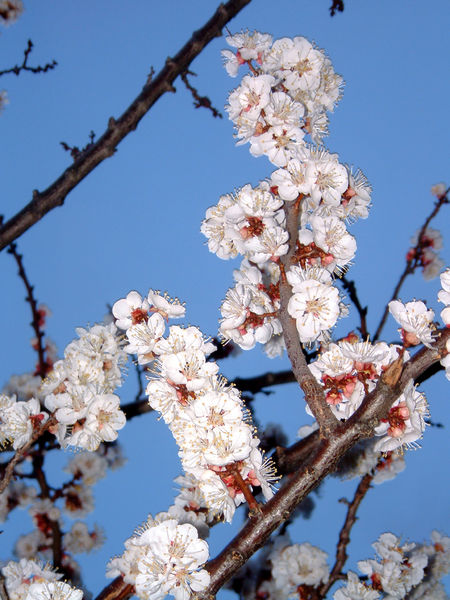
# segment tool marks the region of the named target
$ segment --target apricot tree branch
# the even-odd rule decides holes
[[[348,557],[346,549],[350,541],[350,532],[357,519],[356,514],[359,507],[362,501],[370,488],[374,475],[375,474],[369,473],[362,477],[355,492],[353,500],[348,505],[347,514],[339,535],[339,540],[337,546],[335,563],[332,569],[328,580],[320,589],[320,597],[324,599],[328,591],[341,574]]]
[[[343,275],[340,280],[344,288],[348,293],[350,298],[358,312],[360,319],[360,323],[359,330],[362,338],[367,339],[368,334],[366,318],[368,309],[368,307],[362,307],[356,290],[355,281],[350,281]]]
[[[282,276],[280,280],[280,302],[279,319],[281,323],[288,356],[291,362],[294,375],[305,395],[305,399],[309,406],[319,426],[322,435],[326,436],[340,424],[327,404],[323,389],[312,374],[307,364],[300,340],[295,321],[288,312],[288,304],[292,294],[292,289],[286,278],[285,274],[289,269],[293,261],[297,243],[300,212],[302,199],[300,195],[296,202],[285,203],[284,209],[286,217],[286,228],[289,235],[289,251],[280,258]]]
[[[206,96],[200,96],[197,89],[191,85],[188,79],[188,75],[194,76],[197,74],[187,69],[185,72],[181,74],[181,78],[184,83],[186,87],[191,93],[194,99],[194,104],[195,108],[199,108],[203,107],[211,111],[214,118],[222,118],[220,111],[213,106],[211,100]]]
[[[19,254],[16,243],[12,243],[7,252],[11,254],[15,259],[18,267],[18,274],[24,283],[27,293],[26,300],[30,306],[32,314],[32,318],[31,325],[34,329],[36,340],[36,350],[38,354],[38,363],[37,374],[44,378],[49,370],[49,366],[45,358],[45,350],[41,339],[44,337],[44,332],[41,327],[41,316],[38,309],[36,300],[33,293],[34,289],[29,280],[26,274],[23,263],[23,255]]]
[[[57,66],[57,62],[53,59],[51,63],[47,63],[44,67],[38,65],[37,67],[31,67],[27,65],[28,58],[31,53],[33,48],[33,44],[31,40],[28,40],[27,47],[24,51],[24,58],[22,64],[0,71],[0,76],[7,74],[13,73],[17,76],[23,71],[33,72],[34,74],[39,73],[44,73],[55,68]]]
[[[161,96],[167,92],[174,92],[173,83],[178,76],[186,71],[192,62],[212,39],[221,35],[222,28],[252,0],[230,0],[224,4],[220,4],[215,13],[202,28],[194,32],[190,39],[173,58],[167,58],[165,65],[159,73],[145,84],[141,92],[118,119],[110,118],[105,133],[69,167],[65,170],[61,176],[45,190],[41,192],[34,190],[32,200],[27,205],[0,228],[0,251],[17,238],[54,208],[63,204],[68,194],[91,172],[103,161],[114,154],[118,145],[131,131],[135,130],[140,121]]]

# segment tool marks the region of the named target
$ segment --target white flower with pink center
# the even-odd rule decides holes
[[[270,75],[263,75],[255,76],[248,75],[243,78],[241,85],[231,93],[228,99],[229,104],[225,107],[232,121],[236,121],[241,114],[244,114],[247,119],[256,121],[265,107],[269,103],[272,86],[275,84],[275,79]]]
[[[135,585],[138,597],[147,600],[158,600],[163,598],[168,594],[172,594],[176,600],[187,600],[191,597],[192,593],[201,591],[208,586],[210,579],[209,573],[205,569],[198,570],[207,560],[209,556],[209,550],[207,542],[198,538],[198,532],[192,525],[188,524],[179,525],[175,519],[168,519],[145,530],[137,542],[146,549],[136,565],[138,573]]]
[[[126,298],[118,300],[112,307],[112,312],[116,320],[116,326],[125,330],[133,324],[139,323],[147,320],[149,305],[147,300],[143,299],[137,291],[131,291],[126,297]]]
[[[433,324],[434,311],[427,308],[425,304],[421,301],[415,301],[409,302],[405,305],[400,301],[394,300],[389,303],[389,311],[397,322],[401,325],[401,335],[406,346],[412,346],[421,343],[431,348],[434,341],[433,336],[433,332],[435,328]]]
[[[328,330],[335,325],[339,314],[339,293],[337,289],[331,285],[327,285],[315,280],[311,279],[303,282],[295,287],[295,292],[290,299],[288,305],[288,312],[295,319],[300,341],[305,344],[313,342],[318,339],[321,333]]]
[[[383,419],[379,425],[375,428],[375,435],[381,437],[376,443],[374,449],[375,451],[386,452],[405,446],[409,448],[417,447],[417,440],[421,439],[426,425],[426,419],[429,414],[427,402],[423,394],[419,393],[414,386],[412,379],[408,384],[405,390],[396,400],[389,411],[387,418]]]

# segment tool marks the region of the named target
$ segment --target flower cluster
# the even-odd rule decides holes
[[[244,77],[241,85],[230,94],[227,110],[235,125],[239,143],[251,142],[251,153],[257,156],[265,152],[274,163],[283,167],[286,149],[301,143],[305,133],[309,133],[317,144],[327,132],[327,111],[332,111],[340,97],[343,84],[342,77],[334,72],[331,62],[324,53],[303,37],[283,38],[272,43],[272,37],[267,34],[243,32],[233,36],[228,36],[226,40],[237,52],[222,51],[227,71],[231,76],[236,76],[240,65],[247,64],[252,74]]]
[[[374,389],[379,378],[388,365],[399,357],[400,347],[395,345],[389,346],[383,342],[372,344],[368,341],[362,342],[353,334],[345,340],[329,344],[328,349],[320,355],[318,359],[310,364],[310,368],[317,381],[323,386],[327,401],[332,411],[339,420],[347,420],[357,410],[366,394]],[[411,446],[417,439],[421,438],[426,425],[425,420],[428,415],[428,409],[425,397],[416,390],[411,380],[406,388],[391,407],[388,417],[377,426],[374,433],[381,438],[374,445],[373,452],[387,452],[403,446]],[[403,361],[407,360],[408,356],[407,352],[403,352]],[[307,405],[306,411],[312,415]]]
[[[391,533],[385,533],[381,535],[378,541],[372,544],[381,560],[367,560],[358,562],[358,567],[365,576],[366,581],[361,581],[355,573],[349,571],[347,575],[347,584],[335,592],[333,600],[375,600],[379,598],[400,599],[407,597],[412,600],[445,600],[448,596],[439,580],[450,571],[450,538],[443,535],[434,530],[431,535],[432,543],[428,545],[420,545],[412,543],[400,545],[400,539]]]
[[[412,301],[405,304],[398,300],[394,300],[389,303],[389,311],[394,318],[401,326],[400,332],[404,346],[407,347],[417,345],[421,343],[431,348],[433,343],[433,333],[435,326],[433,325],[434,311],[427,308],[425,304],[421,301]]]
[[[159,412],[169,427],[180,449],[179,453],[184,470],[192,479],[191,487],[198,488],[210,512],[231,521],[236,506],[245,501],[254,502],[251,492],[252,487],[260,486],[267,498],[273,493],[266,479],[267,468],[257,447],[259,443],[238,391],[218,375],[218,365],[206,359],[215,349],[214,345],[205,339],[197,327],[170,326],[168,335],[164,338],[165,318],[181,317],[185,309],[177,302],[171,302],[151,291],[146,301],[136,292],[132,292],[113,306],[113,313],[117,319],[117,325],[124,328],[130,343],[125,349],[129,352],[136,352],[139,363],[144,364],[150,360],[154,361],[154,374],[146,389],[150,406]],[[164,300],[167,304],[163,308],[157,306]],[[163,310],[164,318],[159,311]]]
[[[11,600],[81,600],[83,596],[82,590],[77,589],[59,580],[63,576],[51,570],[46,564],[45,566],[35,560],[21,559],[20,562],[9,561],[1,570],[8,598]]]
[[[53,369],[41,386],[41,390],[47,410],[54,414],[58,425],[52,429],[62,447],[74,446],[94,451],[102,441],[114,441],[117,437],[117,431],[125,426],[125,414],[120,409],[120,398],[112,393],[123,382],[121,373],[126,361],[126,355],[123,350],[123,344],[113,323],[106,325],[95,325],[89,329],[77,328],[78,339],[73,341],[65,348],[64,359],[56,362]]]
[[[126,550],[122,555],[111,560],[108,565],[107,577],[123,576],[124,581],[133,585],[139,598],[143,600],[159,600],[172,593],[176,600],[188,600],[192,592],[197,592],[206,588],[210,580],[209,572],[199,568],[206,562],[209,556],[208,544],[203,540],[199,539],[196,528],[189,524],[180,524],[166,513],[159,513],[154,519],[150,516],[137,533],[125,542]]]
[[[289,235],[286,228],[286,206],[295,203],[299,210],[299,225],[296,248],[287,277],[294,293],[287,309],[296,322],[301,342],[305,344],[326,340],[328,332],[345,312],[339,292],[334,286],[331,275],[345,270],[355,255],[357,242],[348,232],[345,222],[367,217],[371,190],[361,171],[355,173],[348,167],[340,163],[337,155],[303,141],[304,134],[309,133],[317,144],[326,128],[326,111],[332,109],[340,94],[342,79],[334,73],[329,59],[304,38],[282,39],[272,44],[271,35],[244,32],[226,39],[236,52],[224,51],[227,71],[236,76],[239,65],[246,63],[250,69],[239,87],[230,94],[227,110],[237,129],[238,143],[250,142],[250,152],[256,156],[264,154],[279,168],[271,174],[271,178],[255,187],[246,185],[234,194],[222,196],[217,205],[208,209],[201,230],[208,240],[208,249],[223,259],[233,258],[240,254],[245,258],[239,271],[235,272],[236,286],[229,290],[221,308],[222,320],[220,331],[224,338],[232,340],[244,349],[250,349],[258,342],[264,344],[266,353],[272,357],[282,353],[284,345],[277,315],[279,308],[280,259],[288,252]]]
[[[381,561],[371,559],[357,562],[359,570],[368,577],[372,585],[373,589],[387,593],[393,598],[404,598],[408,592],[424,578],[424,570],[428,562],[427,555],[413,543],[408,543],[401,546],[399,538],[391,533],[383,533],[373,545]]]

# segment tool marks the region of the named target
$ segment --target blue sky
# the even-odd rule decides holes
[[[191,96],[177,80],[177,93],[165,95],[119,147],[117,154],[102,164],[69,195],[64,206],[51,212],[18,241],[38,298],[54,311],[46,330],[62,352],[77,327],[101,320],[107,307],[130,290],[163,289],[187,303],[187,321],[213,336],[217,331],[218,310],[238,262],[224,262],[209,253],[198,228],[206,210],[222,194],[269,176],[273,168],[265,158],[251,158],[247,147],[234,147],[231,122],[212,118],[208,111],[193,109]],[[370,218],[352,227],[359,248],[349,277],[356,280],[362,303],[369,304],[369,327],[374,330],[403,266],[409,239],[432,209],[431,184],[448,179],[448,36],[450,13],[446,0],[433,0],[426,10],[420,1],[346,1],[345,13],[329,18],[329,0],[255,0],[228,26],[233,33],[248,28],[271,33],[275,37],[303,35],[325,49],[346,82],[343,99],[332,116],[326,146],[343,160],[362,169],[374,188]],[[29,37],[36,44],[29,64],[58,60],[58,68],[47,74],[0,77],[0,87],[8,90],[10,103],[0,117],[0,211],[8,218],[30,200],[32,189],[44,190],[71,162],[60,141],[83,147],[91,130],[101,136],[111,115],[117,117],[139,92],[152,65],[156,72],[215,11],[215,2],[200,0],[194,2],[137,0],[129,5],[113,0],[82,3],[71,0],[33,2],[24,0],[26,9],[20,20],[0,34],[0,70],[19,62]],[[81,560],[87,586],[96,594],[104,586],[104,566],[109,557],[122,552],[123,542],[148,513],[166,510],[174,498],[173,477],[180,473],[175,445],[163,423],[150,414],[129,423],[120,435],[129,464],[96,486],[97,513],[88,519],[105,528],[108,538],[100,552]],[[349,566],[372,555],[371,543],[386,529],[415,541],[425,541],[432,529],[448,526],[448,485],[441,467],[449,446],[447,430],[427,428],[422,450],[407,453],[407,470],[396,479],[372,490],[362,506],[352,537]],[[30,315],[12,257],[0,253],[3,290],[0,301],[3,347],[0,386],[13,374],[31,370],[36,359],[29,345]],[[292,528],[294,542],[310,541],[332,554],[345,511],[338,498],[352,495],[356,484],[332,481],[322,486],[313,518]],[[282,421],[293,443],[298,427],[308,422],[298,390],[290,384],[254,401],[259,422]],[[220,51],[226,43],[218,37],[190,67],[198,74],[193,83],[221,110],[237,80],[230,79],[221,65]],[[224,374],[230,378],[287,368],[286,360],[270,361],[257,349],[221,363]],[[430,400],[432,421],[442,422],[449,388],[442,373],[422,387]],[[406,282],[401,299],[426,299],[437,312],[438,281],[425,282],[419,273]],[[0,560],[10,557],[9,547],[19,532],[30,531],[31,521],[20,511],[5,524]],[[238,513],[233,524],[216,527],[211,537],[212,555],[236,532],[243,517]],[[434,226],[444,233],[443,259],[450,264],[448,206]],[[120,392],[124,403],[134,396],[134,374],[130,368],[131,383]],[[353,312],[338,332],[347,333],[358,323]],[[387,342],[396,340],[396,326],[391,320],[385,330]],[[71,458],[69,454],[48,458],[55,468]]]

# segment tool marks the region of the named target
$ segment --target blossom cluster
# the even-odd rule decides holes
[[[192,592],[197,592],[206,588],[210,580],[209,572],[199,568],[206,562],[209,556],[208,544],[199,538],[196,528],[189,524],[180,524],[167,513],[160,513],[153,519],[150,515],[139,531],[125,542],[125,552],[119,557],[114,558],[108,563],[107,577],[123,576],[124,581],[134,586],[138,597],[144,600],[159,600],[172,593],[176,600],[188,600]]]
[[[333,593],[333,600],[400,600],[406,597],[415,600],[445,600],[447,596],[440,580],[450,571],[450,538],[434,530],[431,535],[431,544],[400,543],[400,539],[392,533],[383,533],[373,545],[379,557],[379,561],[371,559],[358,562],[358,568],[364,574],[360,577],[352,571],[348,571],[346,584]],[[287,534],[276,536],[255,560],[250,561],[230,582],[230,587],[239,586],[243,599],[263,598],[270,600],[322,597],[323,593],[322,586],[327,584],[330,573],[325,552],[308,543],[292,544]]]
[[[450,571],[450,538],[443,535],[433,530],[431,537],[432,541],[431,545],[420,545],[413,543],[400,544],[400,539],[392,533],[383,533],[373,545],[379,557],[379,561],[371,559],[358,562],[358,568],[364,574],[366,581],[360,580],[356,574],[350,571],[347,575],[347,584],[334,593],[333,600],[375,600],[383,598],[393,600],[407,597],[413,600],[445,600],[447,596],[443,587],[439,580]]]
[[[378,380],[386,367],[399,357],[402,350],[399,346],[380,342],[373,344],[368,341],[362,343],[356,335],[351,334],[346,339],[330,344],[325,352],[321,353],[318,359],[310,364],[310,369],[317,380],[323,387],[327,403],[332,411],[339,420],[347,420],[357,410],[366,394],[375,389]],[[421,438],[425,428],[428,409],[425,397],[417,391],[411,379],[404,391],[396,400],[392,406],[387,417],[375,429],[375,435],[379,437],[373,448],[374,452],[387,452],[403,446],[412,446],[417,439]],[[405,350],[402,355],[404,362],[410,357]],[[312,415],[307,405],[306,411]]]
[[[152,363],[152,375],[146,389],[150,406],[159,412],[171,431],[178,445],[183,468],[191,479],[190,488],[198,488],[208,510],[214,515],[231,522],[236,506],[247,500],[252,501],[251,489],[256,486],[261,487],[265,496],[269,498],[273,494],[267,478],[267,466],[258,447],[259,441],[238,391],[218,375],[218,365],[207,357],[216,349],[196,327],[170,326],[168,334],[164,338],[166,319],[184,317],[184,307],[177,301],[173,301],[150,290],[147,298],[143,298],[134,290],[113,305],[113,312],[118,326],[124,329],[129,343],[124,349],[131,354],[135,353],[140,364]]]
[[[77,328],[78,339],[74,340],[65,348],[64,359],[55,362],[52,369],[43,382],[40,377],[20,376],[9,382],[4,391],[14,391],[26,397],[31,394],[30,398],[26,400],[17,399],[17,393],[0,395],[0,407],[2,411],[2,418],[0,424],[0,444],[10,443],[14,449],[20,448],[30,441],[34,432],[48,420],[50,412],[56,422],[50,429],[62,447],[72,446],[93,451],[97,449],[102,441],[114,441],[117,437],[117,431],[125,425],[125,415],[120,409],[120,398],[111,392],[122,383],[122,371],[126,361],[126,355],[122,347],[123,343],[114,324],[98,324],[88,329]]]
[[[335,74],[328,58],[304,38],[284,39],[272,43],[272,37],[265,34],[247,32],[228,37],[227,41],[237,52],[224,51],[228,73],[235,75],[240,64],[247,64],[252,72],[243,78],[242,84],[230,94],[227,110],[238,131],[239,143],[249,140],[251,154],[258,156],[264,154],[279,168],[266,180],[253,187],[248,184],[235,192],[221,197],[217,205],[208,209],[201,230],[208,240],[208,249],[223,259],[233,258],[240,254],[244,257],[240,270],[235,272],[236,286],[228,291],[221,308],[222,316],[220,331],[224,338],[232,340],[244,349],[251,349],[257,342],[264,344],[266,353],[272,357],[282,353],[284,345],[277,313],[279,309],[280,260],[288,251],[289,236],[286,226],[286,208],[295,204],[299,211],[299,226],[295,253],[286,275],[293,292],[287,311],[295,319],[301,343],[308,344],[328,339],[328,332],[346,312],[339,290],[334,285],[333,274],[340,274],[348,268],[356,252],[356,240],[347,230],[346,222],[368,217],[371,189],[363,174],[340,163],[337,154],[331,154],[321,147],[305,143],[303,136],[309,132],[315,144],[321,139],[326,123],[326,111],[332,109],[340,94],[341,78]]]
[[[230,94],[227,110],[235,125],[239,143],[251,142],[251,153],[257,156],[267,152],[273,161],[283,162],[285,148],[302,142],[305,132],[310,133],[315,142],[319,143],[327,131],[327,111],[332,111],[340,97],[343,84],[342,77],[336,74],[330,61],[323,51],[317,48],[304,37],[284,38],[272,42],[272,36],[254,31],[228,36],[225,41],[237,51],[222,51],[227,71],[231,76],[236,76],[240,65],[247,64],[253,74],[244,76],[242,84]]]
[[[9,600],[81,600],[83,596],[83,591],[72,587],[66,583],[59,581],[63,574],[58,574],[48,566],[34,560],[22,558],[19,562],[10,561],[0,570],[4,580],[4,584]]]

